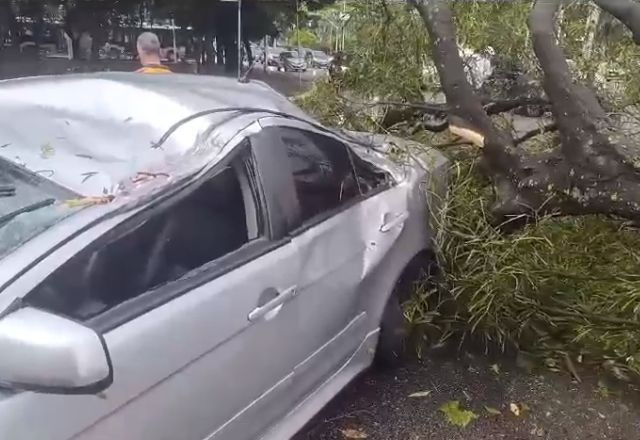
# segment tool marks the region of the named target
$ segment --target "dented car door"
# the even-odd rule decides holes
[[[365,268],[366,240],[362,233],[359,204],[362,200],[346,146],[335,139],[314,131],[302,122],[271,118],[261,121],[264,137],[269,139],[271,150],[278,149],[286,156],[280,170],[288,176],[294,189],[296,220],[290,227],[289,234],[299,256],[299,270],[297,277],[300,322],[305,324],[297,329],[298,335],[306,344],[306,354],[295,370],[295,393],[301,396],[316,388],[349,359],[361,344],[367,333],[366,314],[358,298],[359,288]]]

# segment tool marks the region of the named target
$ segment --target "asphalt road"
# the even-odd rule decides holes
[[[257,65],[250,74],[250,78],[266,82],[272,87],[281,93],[287,96],[293,96],[297,94],[302,93],[308,90],[312,87],[314,81],[320,78],[326,77],[327,72],[319,69],[311,69],[306,72],[280,72],[272,70],[265,72],[261,65]]]
[[[625,390],[618,396],[610,389],[599,388],[597,377],[582,377],[583,383],[578,383],[566,375],[546,373],[535,374],[522,371],[516,367],[501,363],[491,364],[483,358],[465,356],[461,358],[437,359],[409,363],[406,367],[390,372],[370,371],[354,382],[308,425],[294,440],[347,440],[353,438],[364,438],[374,440],[640,440],[640,408],[637,391]],[[455,426],[448,421],[440,408],[450,401],[458,401],[461,408],[472,411],[477,417],[465,428]],[[419,392],[419,398],[410,396]]]

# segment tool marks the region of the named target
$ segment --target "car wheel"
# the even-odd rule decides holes
[[[396,283],[383,312],[380,325],[380,334],[374,362],[378,367],[387,368],[396,367],[402,363],[407,352],[407,343],[409,335],[409,328],[403,310],[403,304],[410,299],[419,285],[432,280],[437,271],[437,266],[432,258],[424,256],[418,256],[407,266]]]

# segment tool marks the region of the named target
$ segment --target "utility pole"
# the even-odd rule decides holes
[[[171,24],[173,40],[174,61],[174,63],[178,63],[178,53],[177,48],[176,33],[175,20],[173,17],[171,20]]]
[[[238,79],[242,78],[242,15],[241,10],[242,4],[242,0],[238,0],[238,33],[237,38],[238,60]]]

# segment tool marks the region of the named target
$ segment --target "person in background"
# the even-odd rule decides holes
[[[138,73],[159,74],[172,73],[168,67],[161,64],[161,58],[160,54],[161,50],[161,45],[159,39],[155,33],[149,32],[144,32],[137,38],[137,50],[140,62],[143,66],[135,72]]]

